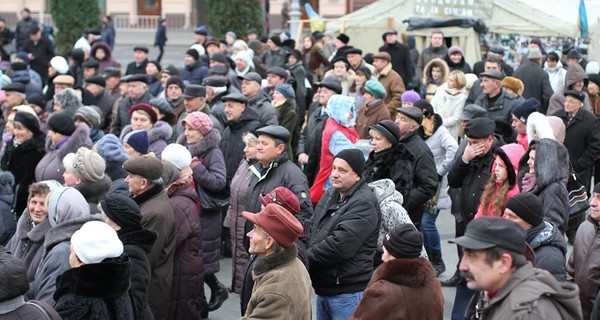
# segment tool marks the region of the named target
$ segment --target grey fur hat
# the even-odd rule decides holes
[[[81,97],[73,88],[68,88],[54,95],[54,100],[57,102],[66,110],[70,109],[71,110],[76,109],[82,106],[82,101]]]

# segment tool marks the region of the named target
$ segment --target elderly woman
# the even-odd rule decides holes
[[[333,76],[337,77],[340,81],[342,86],[342,95],[349,95],[351,89],[354,84],[356,77],[356,73],[352,69],[347,59],[343,57],[339,57],[332,61],[333,68],[325,73],[324,78],[326,78],[329,76]]]
[[[129,112],[131,123],[123,128],[120,137],[123,142],[125,137],[125,136],[132,131],[137,130],[146,130],[148,138],[148,152],[153,152],[159,159],[163,149],[167,146],[167,145],[173,134],[173,129],[169,123],[158,119],[157,113],[150,104],[144,103],[138,103],[130,108]]]
[[[54,102],[53,109],[54,113],[61,113],[63,112],[71,117],[72,117],[79,108],[83,106],[82,102],[82,98],[80,94],[75,90],[71,88],[67,88],[54,95]]]
[[[77,150],[77,153],[70,153],[65,156],[62,161],[65,168],[63,175],[65,186],[73,187],[81,193],[87,201],[90,206],[90,213],[94,214],[98,213],[97,206],[100,200],[105,198],[111,186],[111,179],[105,173],[105,161],[99,154],[85,147],[82,147]]]
[[[55,180],[64,184],[63,174],[65,169],[62,163],[62,159],[69,153],[75,153],[81,146],[92,148],[92,143],[89,137],[90,128],[84,122],[75,124],[72,118],[64,113],[59,113],[51,116],[48,122],[49,131],[45,146],[46,150],[44,157],[40,160],[35,169],[35,177],[36,181],[49,180]]]
[[[219,144],[221,137],[219,131],[213,127],[212,119],[204,112],[193,112],[188,114],[182,122],[184,133],[177,139],[177,143],[184,145],[190,152],[193,158],[192,163],[193,179],[198,192],[202,192],[206,198],[222,204],[226,199],[220,198],[225,194],[226,176],[225,162]],[[219,264],[221,241],[221,229],[222,223],[220,207],[208,207],[201,201],[201,221],[203,233],[203,251],[205,280],[212,292],[208,310],[217,310],[228,297],[227,288],[217,279],[216,274],[219,270]],[[201,200],[203,195],[200,195]]]
[[[34,172],[37,165],[44,156],[45,152],[44,146],[45,140],[45,135],[40,131],[39,124],[37,117],[27,112],[19,111],[14,114],[14,119],[12,123],[13,131],[12,129],[13,136],[11,140],[7,142],[5,151],[0,162],[0,169],[11,172],[15,179],[14,190],[16,194],[16,200],[13,204],[13,208],[18,218],[26,207],[28,195],[27,189],[30,184],[34,182],[35,178]]]
[[[242,137],[245,144],[244,153],[244,157],[240,163],[236,172],[232,180],[230,189],[231,201],[223,225],[227,228],[229,228],[232,252],[232,283],[231,290],[236,293],[240,293],[246,265],[249,259],[249,255],[245,248],[243,243],[245,235],[244,228],[246,220],[241,213],[245,210],[246,194],[252,173],[249,169],[256,161],[256,155],[257,137],[252,133],[248,133]]]

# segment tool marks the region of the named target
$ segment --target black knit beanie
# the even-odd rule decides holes
[[[129,197],[111,192],[105,199],[100,201],[101,208],[105,214],[123,230],[142,230],[142,225],[141,223],[142,217],[139,207],[135,201]]]
[[[400,224],[388,233],[383,240],[383,245],[388,252],[395,258],[416,258],[420,256],[423,244],[423,236],[412,224]]]
[[[355,173],[360,177],[362,177],[364,169],[365,160],[364,157],[363,152],[357,149],[346,149],[339,152],[334,158],[339,158],[345,160]]]
[[[544,213],[541,202],[538,197],[533,194],[529,193],[521,193],[514,196],[508,200],[505,206],[506,209],[509,209],[522,219],[533,226],[536,226],[543,223]]]

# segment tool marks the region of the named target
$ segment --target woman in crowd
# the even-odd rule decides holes
[[[273,99],[272,104],[276,111],[279,125],[285,127],[293,137],[296,126],[296,106],[294,89],[288,83],[276,85],[275,89],[273,92]],[[286,149],[290,158],[293,158],[291,143],[291,138],[286,145]]]
[[[134,319],[152,319],[152,314],[147,301],[148,287],[150,280],[151,270],[148,255],[157,237],[156,232],[149,229],[144,228],[141,223],[142,217],[139,207],[136,202],[127,195],[114,194],[110,194],[103,200],[101,200],[98,210],[102,215],[105,222],[115,230],[123,245],[124,250],[131,262],[131,285],[129,290],[132,297],[133,307]]]
[[[63,112],[69,116],[73,117],[75,113],[79,108],[83,106],[81,96],[77,92],[77,91],[71,88],[67,88],[55,94],[53,102],[54,102],[53,108],[54,114]]]
[[[495,160],[492,166],[492,173],[483,191],[478,210],[474,218],[478,218],[484,216],[495,216],[502,217],[504,211],[504,207],[508,199],[520,192],[516,179],[519,161],[524,154],[524,150],[521,145],[512,143],[505,145],[494,151],[495,156]]]
[[[231,242],[232,258],[232,281],[231,292],[240,293],[246,265],[249,259],[249,255],[245,248],[243,243],[245,235],[244,228],[246,221],[241,213],[245,210],[246,194],[252,173],[248,168],[256,163],[256,153],[257,137],[250,132],[244,135],[243,140],[245,144],[244,153],[244,157],[240,163],[236,172],[232,179],[230,188],[231,200],[223,225],[229,229]]]
[[[464,59],[463,50],[457,46],[453,46],[448,49],[448,52],[446,56],[444,56],[444,60],[448,66],[450,71],[458,70],[463,72],[465,74],[473,72],[470,66]]]
[[[30,113],[22,111],[17,111],[14,115],[14,119],[11,125],[7,124],[7,130],[12,127],[13,138],[6,143],[5,151],[0,162],[0,168],[4,171],[10,171],[14,177],[15,181],[13,192],[17,195],[13,204],[14,212],[18,218],[27,206],[28,192],[29,185],[35,181],[35,168],[46,153],[44,146],[45,140],[45,135],[40,131],[39,124],[37,117]]]
[[[430,61],[425,67],[423,71],[422,88],[420,96],[428,102],[431,102],[438,88],[447,81],[447,78],[449,74],[448,66],[445,61],[439,58],[435,58]]]
[[[198,320],[201,316],[201,310],[207,315],[207,305],[203,304],[204,288],[202,233],[202,228],[200,220],[200,205],[197,194],[193,187],[192,171],[190,167],[192,159],[190,152],[183,146],[178,144],[172,144],[166,147],[163,159],[164,165],[163,178],[171,206],[173,209],[176,234],[176,244],[173,268],[173,280],[171,290],[171,301],[169,305],[169,319]]]
[[[177,139],[177,143],[184,145],[190,152],[193,158],[192,162],[193,178],[196,188],[213,193],[223,193],[226,183],[226,174],[224,158],[219,145],[221,138],[219,131],[213,127],[213,123],[209,116],[202,112],[194,112],[188,114],[183,121],[184,133]],[[216,274],[220,270],[219,261],[220,255],[222,222],[220,208],[210,208],[203,207],[201,202],[201,221],[203,236],[204,281],[211,290],[211,297],[209,303],[209,311],[213,311],[219,308],[228,296],[227,288],[217,279]]]
[[[334,76],[338,78],[342,86],[342,95],[346,96],[350,93],[350,89],[353,85],[356,77],[356,73],[352,70],[349,63],[347,59],[343,57],[340,57],[332,61],[333,68],[325,73],[324,78],[330,76]]]
[[[98,73],[103,74],[105,69],[109,67],[120,68],[120,64],[116,62],[114,58],[112,57],[112,53],[110,47],[106,43],[102,42],[96,42],[92,47],[91,52],[91,56],[95,58],[99,62],[99,66]]]
[[[51,116],[48,122],[48,139],[46,139],[46,153],[36,166],[35,171],[35,181],[50,180],[55,180],[62,184],[64,181],[63,174],[65,169],[62,163],[62,159],[69,153],[74,153],[81,147],[92,148],[92,143],[89,137],[90,128],[84,123],[79,123],[75,124],[72,118],[64,113],[59,113]]]
[[[384,100],[387,95],[386,91],[382,84],[376,80],[370,80],[365,83],[363,97],[364,104],[365,104],[361,110],[357,112],[356,123],[355,127],[360,139],[365,139],[369,138],[369,133],[370,127],[384,120],[390,120],[390,113],[388,107],[385,105]]]
[[[173,128],[166,122],[158,119],[157,114],[151,105],[146,103],[139,103],[129,108],[129,114],[131,119],[131,123],[123,128],[120,136],[122,141],[127,134],[135,130],[143,130],[147,131],[148,141],[148,152],[153,152],[159,159],[163,149],[167,146],[167,145],[173,134]]]
[[[370,80],[372,75],[370,69],[364,66],[356,70],[356,78],[354,84],[350,89],[349,96],[354,97],[355,99],[355,105],[357,113],[361,111],[364,106],[364,98],[363,96],[365,83]]]
[[[118,138],[112,134],[107,134],[94,145],[93,150],[97,152],[105,161],[105,173],[112,181],[108,194],[117,193],[124,195],[129,195],[128,185],[124,180],[128,173],[122,167],[124,162],[130,158],[123,148],[123,146]]]
[[[467,92],[465,88],[466,82],[465,74],[459,70],[455,70],[450,73],[446,82],[436,92],[431,102],[434,112],[440,116],[443,122],[443,126],[447,128],[453,138],[458,141],[459,121],[459,117],[462,113],[467,97]]]
[[[320,81],[323,77],[322,67],[325,68],[329,68],[331,65],[327,58],[322,55],[320,51],[323,47],[318,43],[316,41],[312,35],[307,35],[303,37],[302,50],[302,55],[301,60],[307,72],[307,78],[312,86],[315,88],[315,84]]]
[[[432,105],[424,100],[420,100],[414,103],[414,106],[419,108],[423,113],[423,119],[420,133],[433,155],[435,161],[438,180],[438,189],[435,195],[425,205],[425,209],[421,221],[421,229],[424,239],[424,245],[430,260],[434,268],[437,277],[445,271],[445,265],[443,261],[440,240],[440,236],[436,224],[437,218],[441,210],[450,208],[451,203],[447,191],[448,187],[447,174],[450,169],[455,157],[458,147],[457,141],[452,136],[446,127],[442,123],[443,121],[440,115],[435,113]]]
[[[81,193],[87,201],[90,207],[90,213],[94,214],[98,213],[97,206],[100,200],[105,198],[111,186],[111,179],[105,173],[105,161],[99,154],[85,147],[81,147],[74,153],[70,153],[65,156],[62,161],[65,168],[63,175],[65,186],[73,187]]]

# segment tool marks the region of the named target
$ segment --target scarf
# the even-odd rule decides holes
[[[537,180],[535,174],[533,174],[529,172],[526,172],[524,176],[522,182],[522,192],[529,192],[533,191],[533,190],[537,184]]]

